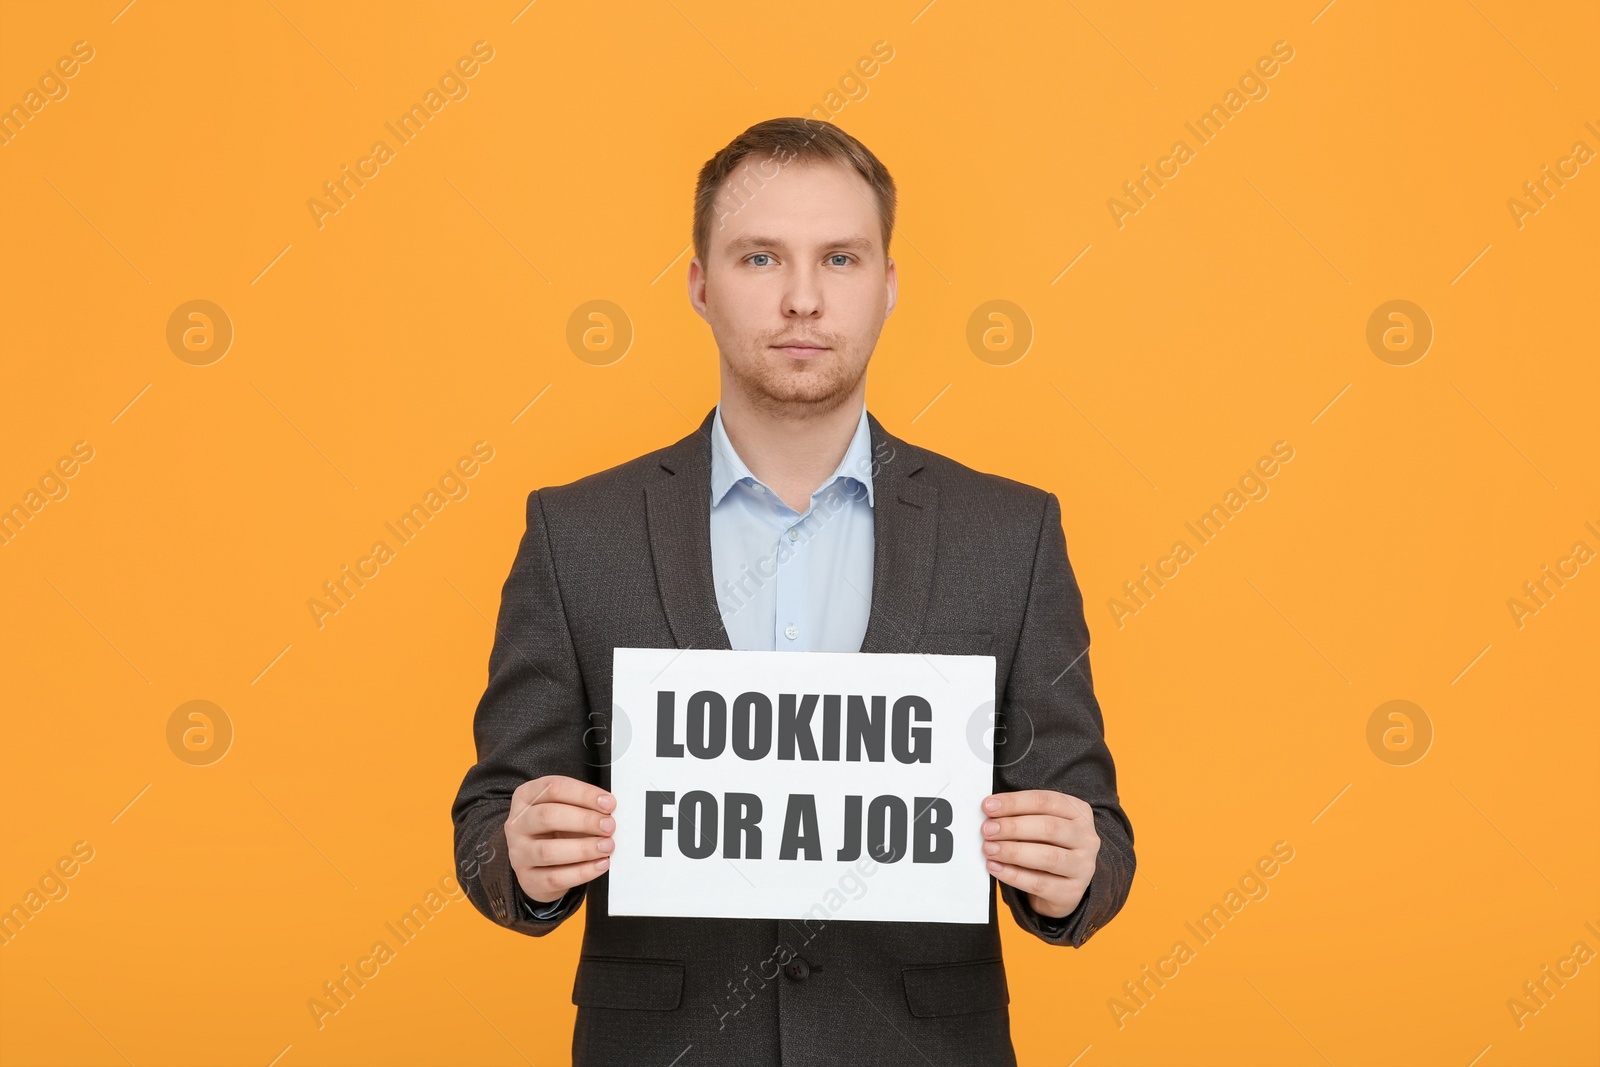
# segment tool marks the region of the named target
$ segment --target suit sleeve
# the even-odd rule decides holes
[[[580,886],[543,909],[526,901],[508,857],[504,827],[514,790],[524,782],[553,773],[599,784],[597,761],[587,757],[587,700],[558,585],[542,501],[536,490],[528,497],[525,532],[504,587],[489,663],[488,685],[476,708],[473,726],[478,761],[467,771],[452,808],[457,868],[461,882],[477,910],[500,925],[530,936],[544,936],[577,911],[586,894]]]
[[[1095,871],[1078,908],[1061,920],[1038,916],[1022,891],[1001,883],[1001,893],[1019,926],[1048,943],[1078,947],[1119,912],[1129,895],[1135,868],[1132,826],[1119,801],[1113,760],[1105,740],[1102,713],[1094,694],[1088,656],[1089,638],[1081,596],[1067,554],[1059,503],[1054,494],[1047,494],[1022,628],[1003,694],[1000,721],[1005,730],[995,749],[997,791],[1048,789],[1073,795],[1091,805],[1100,845]]]

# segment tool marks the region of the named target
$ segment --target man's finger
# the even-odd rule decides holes
[[[510,821],[510,829],[520,834],[535,835],[561,831],[589,836],[606,836],[616,828],[614,818],[591,808],[575,806],[569,804],[549,802],[531,805],[518,812]]]
[[[1084,844],[1085,824],[1051,815],[1022,815],[987,819],[981,827],[985,840],[1013,840],[1042,842],[1066,848],[1080,847]]]
[[[541,868],[568,865],[596,860],[610,855],[615,847],[613,839],[606,837],[540,838],[530,842],[525,855],[530,856],[532,866]]]
[[[1008,865],[1066,877],[1071,875],[1072,855],[1065,850],[1053,845],[1018,841],[985,843],[984,850],[986,859]]]
[[[616,806],[615,798],[608,792],[590,783],[566,776],[550,775],[529,781],[518,787],[513,795],[514,803],[518,801],[528,804],[540,804],[550,802],[569,804],[605,812],[614,811]]]
[[[1084,808],[1079,807],[1083,802],[1070,795],[1050,790],[1038,789],[993,794],[983,802],[984,811],[992,817],[1038,814],[1053,815],[1070,819],[1079,819],[1085,816]]]
[[[531,868],[532,873],[528,879],[535,885],[533,891],[525,884],[522,889],[532,899],[539,903],[551,903],[559,899],[571,888],[594,880],[609,867],[610,857],[605,857],[598,860],[576,863],[563,866]]]
[[[1015,865],[989,860],[986,865],[988,870],[997,880],[1014,887],[1026,893],[1046,899],[1064,898],[1070,896],[1071,880],[1061,876]]]

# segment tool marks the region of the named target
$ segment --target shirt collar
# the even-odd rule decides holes
[[[713,507],[718,505],[733,485],[747,479],[753,484],[765,486],[753,475],[734,449],[723,425],[719,403],[716,409],[712,425],[711,502]],[[865,488],[868,506],[873,504],[872,456],[870,430],[864,403],[857,426],[844,456],[835,471],[818,488],[818,493],[839,478],[853,479]]]

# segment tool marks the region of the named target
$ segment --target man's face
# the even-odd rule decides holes
[[[896,302],[894,262],[886,257],[875,198],[869,185],[851,169],[825,162],[793,162],[781,167],[770,158],[750,157],[730,177],[718,200],[705,261],[697,256],[689,266],[690,302],[710,325],[721,355],[724,384],[737,389],[756,407],[774,414],[798,415],[829,411],[857,395],[884,322]]]

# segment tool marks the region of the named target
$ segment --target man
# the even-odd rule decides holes
[[[703,166],[696,191],[690,301],[710,325],[720,353],[721,403],[683,440],[610,470],[529,495],[526,529],[503,594],[487,687],[474,718],[478,757],[453,805],[457,858],[473,904],[503,927],[544,936],[589,901],[575,988],[574,1062],[586,1064],[1014,1064],[996,908],[991,894],[988,925],[610,916],[606,901],[615,804],[607,789],[613,648],[617,646],[995,655],[997,672],[996,793],[985,799],[982,850],[1016,923],[1048,943],[1079,946],[1127,900],[1135,864],[1131,826],[1120,805],[1087,660],[1089,639],[1054,494],[974,470],[891,436],[865,408],[865,370],[898,290],[889,248],[895,209],[894,181],[869,150],[831,123],[779,118],[752,126]]]

